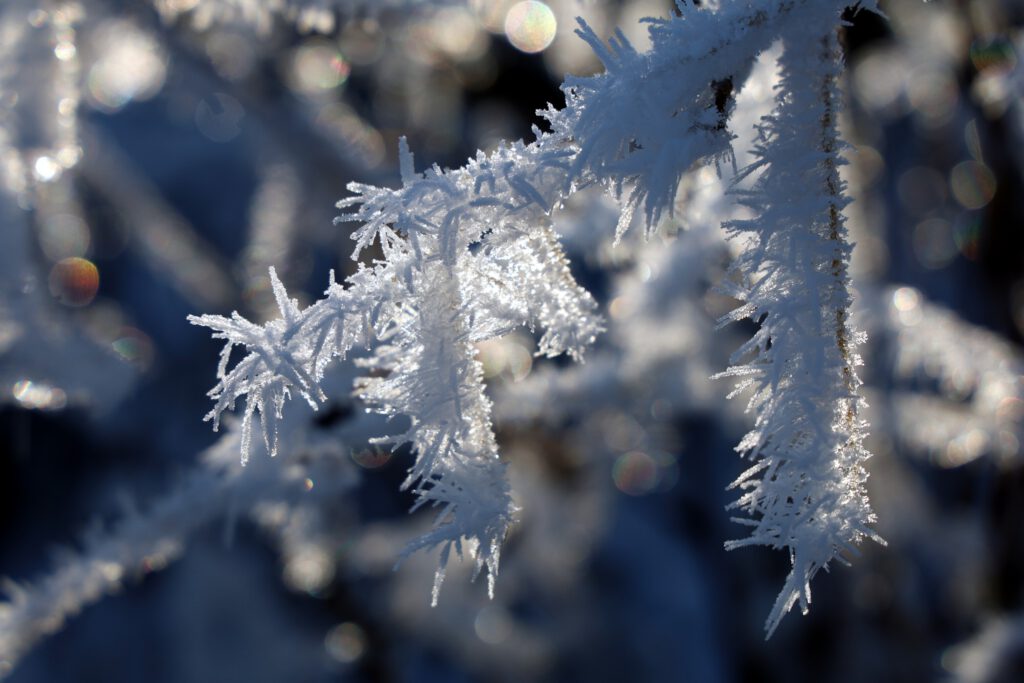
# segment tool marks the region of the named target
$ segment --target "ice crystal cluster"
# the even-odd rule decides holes
[[[772,0],[757,3],[724,1],[696,7],[680,2],[673,17],[649,20],[650,50],[639,53],[619,31],[606,42],[582,21],[577,33],[593,47],[605,70],[597,76],[565,80],[566,107],[541,112],[549,128],[530,143],[509,142],[453,171],[435,166],[418,172],[405,141],[400,152],[402,187],[391,189],[352,184],[339,221],[357,221],[355,257],[378,254],[343,283],[331,282],[322,299],[302,309],[272,277],[281,317],[260,327],[240,317],[205,315],[191,318],[225,341],[211,421],[243,400],[242,459],[247,458],[256,421],[271,456],[280,448],[277,427],[289,398],[299,396],[315,408],[327,399],[319,383],[330,362],[357,347],[370,349],[354,391],[372,410],[405,420],[407,431],[389,441],[411,444],[416,459],[404,483],[421,505],[436,508],[435,527],[408,548],[441,547],[434,602],[451,552],[472,557],[478,572],[486,568],[493,591],[501,544],[517,513],[498,452],[476,344],[525,326],[540,335],[539,354],[581,357],[603,328],[593,298],[573,279],[551,217],[573,193],[590,186],[604,186],[620,203],[619,237],[636,225],[648,235],[675,212],[680,180],[700,166],[732,165],[734,96],[743,88],[759,55],[781,41],[781,77],[773,112],[762,121],[754,164],[742,171],[735,194],[752,217],[726,225],[739,255],[722,288],[742,303],[725,321],[751,318],[758,329],[722,374],[737,378],[756,423],[737,449],[754,462],[734,485],[741,492],[735,506],[753,532],[727,547],[761,544],[788,551],[793,566],[766,625],[769,634],[797,601],[806,610],[816,571],[852,552],[864,537],[876,538],[865,490],[864,424],[857,372],[859,333],[850,325],[849,249],[842,211],[848,200],[838,173],[843,145],[836,132],[840,59],[836,35],[845,2]],[[245,355],[232,366],[231,351],[237,345]]]

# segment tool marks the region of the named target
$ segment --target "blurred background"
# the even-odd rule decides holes
[[[726,194],[729,170],[701,169],[683,178],[676,216],[650,241],[612,241],[618,210],[607,197],[583,191],[556,217],[575,275],[599,300],[608,328],[583,365],[534,359],[535,339],[525,330],[479,347],[495,406],[495,426],[522,514],[504,549],[495,599],[460,565],[451,567],[437,609],[429,606],[436,556],[421,552],[392,569],[404,545],[430,524],[430,513],[407,515],[413,497],[398,490],[412,456],[375,449],[366,440],[389,430],[346,397],[355,371],[339,364],[332,404],[314,415],[294,401],[287,409],[282,452],[273,462],[261,452],[242,470],[234,424],[214,434],[203,421],[221,347],[185,316],[236,311],[255,321],[277,317],[267,273],[273,265],[293,296],[312,302],[327,285],[329,271],[353,272],[348,224],[331,224],[348,182],[396,185],[398,136],[407,135],[418,166],[455,166],[504,140],[531,139],[536,109],[565,103],[559,85],[566,74],[595,74],[600,64],[573,31],[581,15],[603,36],[619,26],[640,49],[648,43],[640,18],[673,12],[668,1],[184,0],[5,0],[0,11],[0,573],[10,578],[0,610],[0,672],[13,681],[863,681],[1024,681],[1024,361],[1024,213],[1023,4],[1014,0],[891,0],[878,13],[850,11],[842,35],[847,60],[845,134],[858,325],[869,333],[862,370],[871,424],[870,495],[887,548],[875,545],[815,581],[810,615],[793,614],[766,643],[762,625],[788,570],[788,557],[762,548],[725,553],[722,542],[745,535],[725,508],[736,496],[725,488],[747,466],[732,450],[752,422],[724,380],[710,380],[752,328],[714,326],[735,303],[713,290],[731,257],[718,225],[740,213]],[[738,95],[733,127],[739,164],[748,161],[754,123],[772,108],[775,52],[770,52]]]

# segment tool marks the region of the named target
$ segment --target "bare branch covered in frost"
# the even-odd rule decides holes
[[[805,613],[810,601],[810,580],[840,554],[856,553],[855,547],[864,536],[880,540],[868,526],[875,520],[865,493],[865,429],[856,366],[861,362],[855,350],[862,338],[848,322],[851,301],[847,271],[850,249],[842,212],[846,200],[837,168],[842,161],[837,133],[839,56],[835,31],[827,26],[833,11],[826,7],[804,13],[807,26],[793,26],[783,34],[782,79],[776,112],[763,121],[757,161],[747,172],[763,171],[750,191],[737,191],[756,217],[727,224],[733,238],[745,240],[726,292],[745,302],[726,319],[751,318],[760,328],[734,355],[734,365],[722,375],[738,377],[736,393],[750,389],[749,409],[756,413],[755,427],[737,447],[756,462],[733,483],[742,493],[733,506],[750,516],[737,520],[752,527],[749,538],[727,542],[728,549],[757,544],[788,550],[793,567],[765,626],[769,636],[798,599]]]
[[[314,406],[326,399],[318,383],[327,364],[334,356],[344,356],[354,344],[380,341],[373,358],[364,362],[371,374],[359,383],[357,393],[384,414],[409,416],[410,430],[392,443],[412,442],[418,457],[404,486],[417,492],[419,503],[440,507],[435,530],[409,547],[442,546],[438,587],[451,549],[469,552],[493,579],[498,567],[499,549],[514,511],[491,428],[490,404],[483,392],[482,376],[472,344],[524,325],[544,329],[543,353],[580,355],[601,328],[593,300],[572,278],[546,216],[558,190],[541,195],[545,175],[564,174],[564,154],[518,144],[479,158],[466,169],[447,172],[434,168],[421,175],[413,170],[413,158],[403,144],[403,187],[395,191],[354,185],[360,196],[341,205],[361,204],[351,217],[366,222],[354,235],[358,250],[379,242],[387,259],[352,275],[347,288],[332,283],[324,299],[301,311],[272,276],[282,318],[260,327],[240,317],[201,316],[192,321],[210,327],[227,342],[213,396],[218,402],[207,418],[214,421],[244,395],[243,452],[248,453],[253,418],[258,411],[267,447],[272,454],[279,445],[273,423],[281,418],[285,399],[296,392]],[[243,345],[249,354],[228,372],[230,348]]]
[[[778,111],[767,120],[753,170],[766,169],[744,201],[758,218],[729,224],[748,246],[735,264],[732,294],[746,301],[732,318],[755,317],[762,328],[735,356],[738,365],[727,372],[754,389],[755,428],[739,447],[759,460],[736,484],[745,491],[737,505],[752,516],[753,536],[729,547],[759,543],[790,550],[793,570],[768,621],[769,633],[798,598],[806,609],[812,575],[871,532],[872,515],[864,493],[864,426],[856,372],[858,335],[850,325],[847,268],[850,249],[841,213],[846,201],[838,174],[840,143],[835,131],[837,54],[834,32],[843,3],[724,2],[708,9],[677,4],[681,15],[650,22],[651,51],[640,54],[619,32],[606,45],[582,22],[579,32],[606,66],[603,75],[565,80],[566,108],[542,112],[552,128],[531,143],[504,144],[490,155],[479,153],[461,169],[418,172],[403,140],[400,154],[402,186],[394,190],[351,184],[355,196],[338,205],[356,208],[341,219],[358,221],[355,256],[376,245],[384,257],[350,277],[346,286],[332,283],[324,299],[301,311],[274,280],[282,318],[259,327],[237,316],[192,318],[227,341],[209,420],[245,398],[243,430],[247,435],[258,411],[269,451],[276,450],[275,423],[293,392],[314,406],[325,400],[318,383],[326,364],[358,343],[377,346],[356,392],[383,414],[408,416],[411,427],[399,440],[412,442],[418,456],[404,485],[440,510],[434,530],[410,547],[441,545],[443,556],[434,598],[451,549],[468,552],[495,577],[500,542],[515,513],[493,437],[490,411],[472,344],[524,326],[541,331],[540,353],[579,356],[601,328],[592,298],[571,279],[549,215],[578,189],[601,184],[622,202],[619,235],[639,208],[648,234],[673,210],[681,177],[696,167],[733,162],[730,125],[735,93],[745,85],[758,56],[780,38],[786,43]],[[229,372],[230,348],[242,345],[248,354]]]
[[[120,518],[108,528],[94,526],[82,536],[79,550],[67,550],[57,555],[53,571],[32,583],[2,582],[7,601],[0,602],[0,678],[40,639],[63,628],[64,623],[92,603],[121,589],[125,582],[160,570],[178,558],[191,532],[214,520],[232,515],[234,511],[251,512],[261,503],[309,500],[312,495],[323,500],[336,499],[357,484],[356,468],[349,456],[347,441],[365,438],[366,419],[326,432],[315,429],[309,413],[293,411],[283,430],[288,442],[277,461],[264,460],[242,468],[236,459],[242,433],[233,427],[202,456],[203,465],[190,474],[176,489],[142,511],[127,503]],[[318,482],[311,490],[308,481]]]

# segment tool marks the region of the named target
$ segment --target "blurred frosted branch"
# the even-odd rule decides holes
[[[1022,672],[1021,663],[1024,652],[1024,617],[1018,615],[990,618],[983,624],[982,628],[974,637],[956,646],[943,655],[943,666],[955,675],[955,680],[959,683],[1007,683],[1019,679]]]
[[[1004,464],[1019,462],[1024,431],[1024,359],[1020,351],[999,335],[966,322],[953,312],[926,299],[918,289],[904,286],[865,292],[860,305],[862,318],[882,347],[888,351],[897,391],[878,400],[886,409],[876,411],[878,421],[916,451],[928,453],[942,466],[955,467],[989,452]]]
[[[207,242],[169,205],[120,151],[112,141],[104,139],[98,130],[90,129],[84,137],[85,154],[79,173],[114,208],[134,237],[130,243],[153,270],[175,286],[187,300],[198,305],[220,308],[229,304],[234,298],[234,285],[226,274],[227,269]]]
[[[73,306],[91,299],[99,283],[93,264],[58,253],[53,268],[46,274],[35,253],[37,224],[62,221],[81,225],[81,213],[68,172],[78,164],[82,152],[78,138],[78,110],[81,93],[77,27],[83,18],[83,7],[77,2],[47,2],[45,10],[32,3],[14,0],[0,7],[0,30],[5,38],[0,42],[0,215],[3,225],[0,241],[0,404],[13,400],[27,408],[62,409],[67,403],[110,405],[128,388],[136,373],[109,348],[87,336],[68,311],[61,311],[45,290]]]
[[[292,411],[280,427],[287,439],[277,460],[262,458],[248,467],[242,467],[236,458],[242,433],[233,426],[201,457],[202,465],[187,476],[175,490],[141,511],[129,503],[111,528],[93,527],[82,536],[79,549],[58,553],[53,571],[24,585],[5,581],[6,602],[0,603],[0,676],[9,673],[24,654],[40,639],[61,629],[66,621],[100,598],[119,591],[126,581],[163,569],[180,555],[188,536],[210,522],[240,513],[255,512],[268,503],[284,506],[277,519],[287,518],[303,505],[324,505],[341,500],[360,479],[350,456],[350,444],[365,443],[371,430],[380,430],[379,423],[365,416],[347,420],[328,430],[318,426],[311,411]],[[335,374],[329,382],[339,382]]]

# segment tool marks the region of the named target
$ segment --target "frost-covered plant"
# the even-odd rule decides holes
[[[847,270],[850,249],[841,211],[847,202],[839,175],[840,143],[836,132],[838,44],[831,31],[812,41],[803,29],[784,32],[779,107],[765,122],[758,146],[759,161],[750,170],[767,165],[751,191],[741,193],[741,200],[753,210],[754,218],[727,225],[733,236],[746,238],[745,250],[736,261],[727,291],[746,303],[730,315],[758,320],[761,328],[733,357],[741,363],[724,373],[741,378],[737,390],[753,389],[750,405],[757,413],[755,427],[740,444],[739,450],[759,456],[756,464],[733,484],[744,492],[735,506],[753,516],[751,537],[728,543],[729,549],[755,543],[788,548],[794,567],[768,621],[769,634],[798,599],[806,612],[811,577],[841,551],[849,549],[864,536],[878,537],[868,528],[873,516],[866,502],[864,433],[855,348],[860,341],[849,322],[850,298]],[[808,344],[809,338],[830,341],[826,344]]]
[[[863,294],[859,303],[860,314],[877,345],[885,350],[896,386],[876,401],[873,422],[897,438],[909,451],[926,455],[942,467],[959,467],[987,453],[1006,467],[1020,461],[1020,440],[1024,435],[1024,366],[1019,350],[998,335],[960,319],[954,312],[926,299],[918,289],[902,286]]]
[[[2,582],[6,598],[0,607],[0,676],[5,676],[37,641],[63,628],[66,620],[105,596],[119,591],[126,580],[162,570],[181,555],[190,535],[210,521],[249,512],[261,520],[286,548],[292,541],[289,527],[310,506],[328,507],[328,503],[349,494],[360,478],[350,453],[351,445],[364,443],[370,431],[380,429],[379,419],[366,415],[325,428],[309,410],[292,410],[278,427],[286,443],[275,462],[264,459],[243,467],[236,458],[243,432],[234,421],[217,442],[200,455],[201,464],[169,493],[142,509],[126,496],[121,501],[121,514],[113,525],[94,524],[83,533],[75,550],[61,549],[51,571],[29,583]],[[352,380],[346,373],[333,372],[323,381],[330,387]],[[271,515],[266,512],[267,506],[276,506]]]
[[[32,3],[15,0],[0,6],[0,98],[0,222],[4,226],[0,232],[0,386],[12,388],[0,394],[0,405],[8,402],[34,409],[60,409],[70,404],[110,405],[129,388],[135,372],[110,350],[104,350],[69,320],[47,296],[47,285],[65,298],[76,299],[75,282],[88,281],[88,272],[69,279],[62,293],[60,271],[51,272],[50,282],[37,267],[33,252],[36,224],[60,225],[60,221],[77,220],[78,208],[73,189],[63,173],[77,164],[81,156],[77,120],[79,67],[73,46],[82,9],[74,3],[55,3],[54,12],[45,23],[37,16]],[[76,263],[66,260],[63,265],[73,269]],[[34,87],[40,81],[47,87]]]
[[[225,341],[211,421],[243,399],[242,448],[246,459],[257,412],[268,453],[278,450],[277,422],[293,393],[315,406],[326,400],[319,382],[328,363],[359,345],[374,349],[355,393],[383,415],[407,417],[408,431],[390,442],[412,444],[417,456],[404,485],[438,512],[434,529],[408,548],[441,547],[434,602],[452,550],[473,557],[477,572],[486,567],[492,589],[503,539],[516,513],[499,458],[475,344],[523,326],[540,332],[539,354],[580,356],[602,328],[592,298],[572,279],[550,216],[572,194],[586,186],[605,186],[621,203],[620,236],[638,219],[647,235],[673,213],[680,180],[695,168],[733,163],[731,120],[736,92],[744,86],[760,53],[782,40],[782,79],[774,112],[762,125],[755,163],[743,173],[754,185],[736,192],[754,217],[727,225],[741,251],[725,288],[744,303],[728,319],[752,318],[760,327],[724,374],[739,377],[756,415],[755,427],[738,447],[756,462],[735,484],[743,491],[735,506],[748,514],[753,534],[728,546],[761,544],[790,551],[792,571],[767,622],[769,635],[797,599],[806,610],[814,573],[869,535],[873,517],[864,492],[865,460],[856,349],[861,337],[849,322],[848,253],[842,210],[847,202],[838,172],[843,145],[836,132],[839,63],[836,30],[845,2],[726,2],[708,8],[677,4],[678,16],[650,20],[651,51],[640,53],[619,32],[605,45],[585,23],[578,32],[594,49],[606,69],[598,76],[565,80],[566,107],[543,112],[551,132],[535,131],[535,142],[504,144],[491,154],[479,153],[461,169],[415,171],[412,155],[403,141],[401,156],[402,187],[392,190],[353,183],[342,220],[359,222],[354,258],[374,247],[381,256],[342,283],[331,282],[323,299],[301,310],[275,278],[274,289],[283,317],[260,327],[236,315],[193,317]],[[243,346],[246,356],[229,368],[232,347]]]

